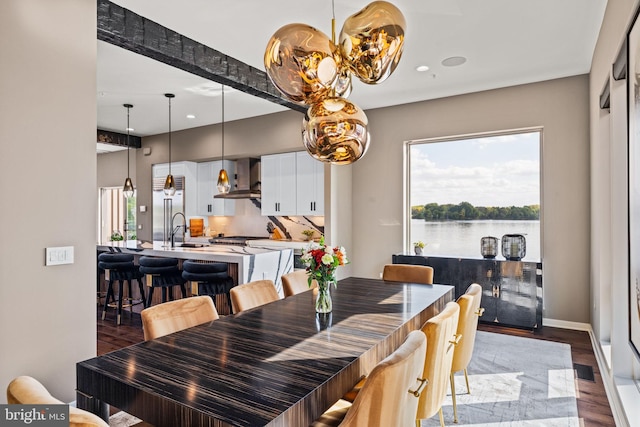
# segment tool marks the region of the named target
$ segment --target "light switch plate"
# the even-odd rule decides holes
[[[69,246],[67,247],[57,247],[45,248],[45,266],[68,264],[74,264],[74,246]]]

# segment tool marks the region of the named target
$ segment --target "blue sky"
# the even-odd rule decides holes
[[[540,132],[502,135],[443,142],[415,143],[411,145],[411,206],[421,205],[434,202],[440,204],[450,203],[455,204],[465,201],[477,206],[522,206],[540,203]]]

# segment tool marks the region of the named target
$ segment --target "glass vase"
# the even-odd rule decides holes
[[[329,289],[331,282],[323,282],[318,284],[318,292],[316,298],[315,308],[317,313],[328,313],[332,311],[332,301]]]

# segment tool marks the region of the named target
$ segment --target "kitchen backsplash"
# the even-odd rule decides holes
[[[209,236],[215,236],[221,233],[227,236],[263,236],[268,239],[267,223],[271,222],[285,238],[296,240],[306,240],[302,231],[311,229],[315,231],[313,238],[319,238],[324,232],[324,216],[261,216],[260,200],[250,199],[237,199],[235,203],[235,216],[215,216],[205,217],[205,233]],[[193,218],[203,218],[201,217],[189,217]]]

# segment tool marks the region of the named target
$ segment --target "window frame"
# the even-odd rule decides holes
[[[540,211],[540,262],[544,257],[544,207],[543,203],[544,197],[544,163],[543,159],[544,147],[544,126],[534,126],[532,127],[517,128],[505,130],[480,132],[437,137],[432,137],[404,141],[403,164],[403,185],[404,189],[403,196],[403,248],[408,253],[412,253],[411,228],[411,147],[415,145],[433,143],[452,142],[466,140],[518,134],[539,132],[539,191],[540,195],[539,199]]]

